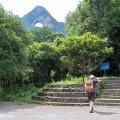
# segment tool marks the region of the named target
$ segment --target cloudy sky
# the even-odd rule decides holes
[[[69,11],[74,11],[74,10],[77,6],[77,4],[82,0],[0,0],[0,2],[4,8],[8,11],[12,11],[14,13],[12,14],[19,15],[21,17],[32,10],[35,6],[39,5],[45,7],[49,12],[56,20],[60,22],[64,22],[65,18],[65,17]]]

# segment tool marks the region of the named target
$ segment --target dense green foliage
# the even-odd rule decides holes
[[[79,3],[75,11],[73,12],[71,12],[67,15],[66,20],[66,26],[67,34],[68,36],[73,35],[70,33],[72,33],[79,36],[80,35],[84,34],[86,32],[90,32],[99,33],[97,32],[101,30],[101,26],[103,22],[104,24],[104,20],[106,17],[106,15],[108,11],[108,7],[109,7],[108,5],[110,4],[110,0],[83,0],[83,1]]]
[[[40,43],[43,42],[53,42],[55,38],[59,37],[63,37],[64,36],[60,33],[53,32],[49,29],[45,27],[43,28],[36,28],[30,31],[26,30],[18,17],[9,12],[6,12],[2,6],[0,8],[0,36],[0,86],[3,87],[16,88],[16,87],[24,85],[24,84],[33,83],[37,86],[39,85],[43,85],[44,83],[49,82],[51,81],[51,77],[60,80],[59,79],[64,75],[61,75],[62,67],[59,53],[54,46],[53,46],[48,43]],[[51,70],[55,71],[55,75],[53,76],[54,75],[51,76]],[[36,41],[36,43],[32,42]]]
[[[111,66],[111,74],[115,69],[117,73],[117,65],[120,64],[120,51],[119,53],[120,45],[120,33],[119,35],[120,27],[120,1],[118,0],[83,0],[83,1],[79,3],[75,11],[68,13],[67,17],[66,18],[66,26],[67,36],[71,36],[75,35],[79,36],[87,32],[91,32],[96,34],[102,38],[107,37],[109,40],[110,46],[113,47],[113,55],[112,55],[105,60],[108,61],[109,61]]]
[[[32,36],[29,35],[32,35],[28,33],[23,27],[23,26],[17,16],[15,16],[11,13],[6,13],[2,7],[0,7],[0,43],[0,85],[2,86],[6,86],[10,87],[15,85],[15,83],[20,84],[22,84],[23,80],[23,76],[22,74],[26,68],[26,62],[25,50],[26,46],[30,44],[32,41]]]
[[[41,28],[35,28],[30,30],[32,33],[34,37],[34,41],[36,42],[40,42],[38,43],[43,42],[49,42],[49,43],[53,42],[56,38],[57,37],[64,37],[64,35],[60,33],[56,32],[52,32],[48,27],[43,27]]]
[[[109,46],[108,41],[106,38],[104,39],[99,38],[97,35],[92,34],[88,32],[83,35],[78,37],[79,36],[69,37],[64,40],[64,39],[59,43],[58,47],[60,52],[61,52],[62,56],[61,58],[66,62],[69,64],[69,69],[73,72],[75,72],[75,69],[74,69],[77,65],[77,73],[79,76],[79,70],[81,70],[83,65],[87,68],[85,69],[89,71],[88,74],[89,74],[91,70],[89,69],[97,69],[95,68],[99,66],[99,64],[107,57],[105,56],[109,56],[112,51],[112,49],[111,47],[107,47]],[[56,40],[55,43],[58,43],[58,40]]]
[[[54,46],[44,42],[40,43],[35,42],[34,44],[33,42],[33,44],[29,46],[29,61],[33,71],[32,78],[31,78],[35,84],[36,85],[41,85],[45,83],[50,82],[52,81],[51,77],[58,80],[63,76],[61,75],[62,69],[62,64],[60,59],[60,55],[56,48]],[[51,72],[54,71],[55,71],[54,76],[51,76]]]
[[[20,103],[25,102],[33,103],[34,102],[31,97],[31,95],[36,93],[39,89],[38,87],[37,87],[33,84],[28,84],[30,85],[25,86],[27,85],[20,87],[19,87],[16,89],[4,88],[0,88],[0,100],[5,100],[6,101],[11,100],[9,101],[14,101],[18,104],[22,104]]]

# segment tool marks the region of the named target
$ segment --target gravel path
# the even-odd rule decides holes
[[[9,102],[0,102],[0,120],[120,120],[120,107],[111,107],[99,106],[95,106],[95,110],[94,113],[89,113],[89,107],[85,106],[86,107],[70,106],[45,106],[33,104],[29,104],[17,105],[15,103]]]

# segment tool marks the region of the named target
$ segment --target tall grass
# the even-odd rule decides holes
[[[33,102],[32,97],[31,99],[32,94],[36,93],[40,88],[35,87],[33,84],[32,84],[18,88],[14,89],[4,88],[5,89],[1,88],[0,89],[0,100],[7,101],[21,102],[25,102],[32,103]]]
[[[74,77],[69,74],[68,74],[65,79],[60,80],[62,81],[54,82],[54,81],[50,84],[78,84],[85,83],[83,81],[83,77]],[[85,76],[84,79],[84,81],[88,78]]]

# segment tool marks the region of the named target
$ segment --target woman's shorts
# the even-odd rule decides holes
[[[89,101],[93,101],[94,103],[95,100],[95,96],[96,98],[95,92],[91,92],[93,93],[87,93],[88,95],[88,99]]]

